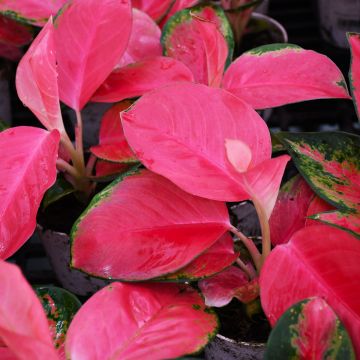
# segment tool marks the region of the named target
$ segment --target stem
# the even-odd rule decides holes
[[[260,270],[265,260],[270,253],[271,251],[270,229],[270,228],[268,220],[264,209],[259,201],[255,198],[253,198],[252,201],[255,207],[260,222],[262,237],[262,250],[261,261]]]
[[[89,177],[91,176],[97,159],[95,155],[91,154],[86,165],[86,176]]]
[[[62,159],[57,159],[56,164],[59,170],[66,172],[76,178],[80,176],[79,175],[76,168],[71,165]]]
[[[244,271],[251,281],[254,277],[254,274],[250,271],[246,264],[239,258],[236,261],[237,265],[241,268],[240,269]]]
[[[259,272],[262,264],[262,257],[260,253],[253,242],[248,238],[241,232],[236,228],[232,226],[229,230],[238,237],[243,243],[249,252],[254,262],[255,266]]]
[[[81,167],[84,171],[85,174],[85,170],[84,154],[83,149],[83,127],[81,114],[79,110],[76,110],[76,116],[77,124],[75,130],[75,139],[76,151],[78,155],[81,162]]]

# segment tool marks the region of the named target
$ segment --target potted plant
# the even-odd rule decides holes
[[[102,143],[91,151],[97,155],[114,146],[124,156],[119,163],[129,160],[129,154],[146,166],[130,169],[97,194],[72,228],[71,261],[73,267],[102,278],[124,280],[107,286],[88,300],[76,314],[66,335],[65,350],[69,358],[138,358],[151,353],[154,358],[171,358],[199,350],[216,333],[216,316],[207,308],[199,294],[188,284],[168,284],[163,281],[194,281],[219,273],[237,260],[237,270],[243,272],[246,286],[252,276],[255,291],[259,272],[262,301],[273,296],[266,296],[270,264],[282,251],[275,249],[272,255],[268,220],[273,209],[288,156],[271,158],[271,143],[269,129],[255,110],[315,98],[349,98],[342,75],[333,63],[322,55],[286,44],[259,48],[242,55],[224,71],[230,50],[220,28],[225,26],[212,8],[202,9],[184,25],[202,36],[197,41],[206,60],[195,57],[203,66],[168,58],[142,60],[139,64],[113,70],[127,46],[125,36],[131,33],[131,10],[129,2],[108,1],[99,9],[99,2],[76,0],[66,6],[55,20],[55,28],[49,20],[20,64],[17,78],[19,95],[50,131],[28,127],[12,128],[0,134],[0,143],[4,158],[1,163],[3,210],[1,227],[3,260],[15,252],[34,230],[37,210],[44,192],[56,179],[56,165],[83,200],[92,196],[94,157],[85,165],[81,136],[82,124],[80,110],[88,100],[108,96],[128,98],[145,94],[128,109],[121,111],[122,129],[119,121],[115,126],[121,137],[110,139],[104,135],[110,124],[105,120]],[[28,301],[22,310],[11,312],[10,320],[0,322],[0,337],[7,348],[1,350],[22,358],[57,358],[39,305],[24,280],[13,266],[1,262],[1,284],[11,300],[26,292]],[[262,229],[262,251],[230,223],[225,201],[252,200],[258,212]],[[78,121],[75,146],[70,141],[61,122],[59,98],[76,110]],[[253,260],[244,259],[235,251],[228,230],[238,236]],[[83,29],[72,32],[71,24],[81,24],[91,16],[97,19],[92,37]],[[117,56],[100,37],[109,32],[119,38]],[[173,28],[163,38],[164,46],[170,48],[176,43],[179,29]],[[268,309],[275,305],[270,302],[263,305],[272,323],[280,314]],[[357,251],[351,236],[338,231],[337,236]],[[312,279],[312,296],[321,295],[322,283]],[[125,83],[124,78],[136,78],[139,73],[148,75],[142,83]],[[353,337],[356,330],[342,311],[340,315]],[[79,58],[74,59],[67,49],[70,39],[76,47]],[[32,311],[40,319],[38,324],[22,319]],[[124,20],[115,34],[113,25],[120,18]],[[1,304],[8,312],[10,300]],[[91,50],[101,47],[102,56]],[[320,71],[308,73],[309,68],[317,67]],[[208,12],[216,22],[202,16]],[[314,235],[326,231],[309,229]],[[143,282],[155,279],[162,283]],[[337,302],[330,304],[338,311]],[[294,248],[302,240],[290,244]],[[59,141],[62,148],[58,158]],[[108,324],[115,327],[110,333]],[[141,284],[127,284],[131,280]]]

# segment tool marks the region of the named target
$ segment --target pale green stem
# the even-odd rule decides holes
[[[250,280],[254,278],[254,274],[252,274],[249,270],[249,269],[243,261],[239,258],[236,261],[237,265],[241,268],[240,269],[244,271],[249,278]]]
[[[89,177],[91,176],[97,159],[95,155],[91,154],[86,165],[86,176]]]
[[[75,178],[79,177],[79,175],[76,168],[71,165],[62,159],[57,159],[56,164],[58,169],[64,172],[66,172]]]
[[[271,250],[270,228],[267,216],[265,211],[260,202],[255,198],[253,198],[252,201],[255,207],[259,220],[261,228],[262,238],[262,252],[261,259],[260,270],[268,255],[270,254]]]
[[[243,243],[249,252],[254,262],[255,266],[258,271],[260,271],[262,261],[262,257],[252,240],[251,240],[236,228],[232,226],[229,230],[238,237]]]
[[[75,139],[76,151],[79,155],[79,159],[81,162],[82,171],[80,172],[85,174],[85,164],[84,160],[83,143],[83,127],[81,114],[79,110],[76,110],[76,116],[77,124],[75,130]]]

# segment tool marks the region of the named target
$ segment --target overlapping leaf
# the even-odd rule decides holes
[[[268,340],[265,355],[265,360],[290,359],[335,359],[339,360],[346,359],[355,359],[354,351],[348,334],[343,325],[329,305],[322,298],[312,298],[300,302],[294,305],[283,314],[272,331]]]
[[[32,289],[16,266],[0,260],[0,279],[1,289],[0,312],[0,337],[11,353],[15,355],[16,359],[25,360],[36,360],[41,359],[58,360],[57,354],[53,346],[49,331],[48,323],[43,309],[35,294]],[[0,352],[1,356],[6,350]]]
[[[131,12],[130,1],[107,0],[99,2],[98,0],[75,0],[69,2],[56,19],[55,26],[55,42],[57,53],[60,99],[67,105],[76,110],[81,110],[96,90],[111,72],[126,50],[131,30]]]
[[[56,181],[56,163],[59,138],[59,133],[55,130],[50,133],[42,129],[31,127],[17,127],[0,132],[0,152],[1,156],[0,165],[0,199],[0,259],[6,259],[18,250],[31,235],[36,227],[36,214],[45,191]]]
[[[0,15],[0,43],[8,45],[15,46],[19,47],[28,44],[32,40],[33,36],[32,32],[30,27],[29,27],[2,15]]]
[[[132,171],[115,181],[107,188],[96,196],[88,208],[73,227],[71,235],[72,239],[72,265],[76,268],[97,276],[127,280],[143,280],[161,276],[174,272],[185,266],[216,242],[230,227],[227,210],[224,203],[199,198],[186,193],[164,178],[148,171]]]
[[[349,98],[345,80],[339,69],[330,59],[325,56],[310,50],[305,50],[297,46],[289,44],[269,44],[246,52],[233,62],[225,73],[223,81],[223,87],[250,104],[256,109],[268,108],[306,100],[328,98]]]
[[[344,324],[350,335],[358,357],[360,353],[360,304],[358,296],[360,287],[358,279],[360,275],[359,259],[360,253],[360,242],[354,237],[344,231],[323,225],[307,227],[297,232],[287,244],[278,246],[273,250],[263,266],[260,277],[261,298],[262,306],[271,324],[275,323],[287,308],[299,301],[306,298],[316,296],[323,298],[334,310]]]
[[[52,0],[50,1],[46,0],[42,1],[36,0],[23,0],[19,1],[13,0],[2,0],[0,3],[0,12],[17,20],[25,22],[31,24],[39,26],[43,26],[51,15],[56,15],[60,8],[69,0]]]
[[[124,132],[127,139],[135,154],[146,167],[168,178],[187,192],[200,196],[223,201],[237,201],[249,199],[249,194],[244,188],[243,181],[244,175],[237,172],[228,164],[225,152],[225,139],[237,139],[243,141],[250,148],[252,155],[251,165],[254,171],[250,176],[250,182],[257,183],[256,179],[263,180],[260,174],[264,169],[257,171],[255,167],[271,157],[271,144],[269,132],[265,123],[251,107],[226,91],[197,84],[185,83],[179,83],[161,88],[144,95],[127,111],[121,114]]]
[[[57,129],[61,132],[65,132],[60,109],[58,89],[54,39],[54,30],[51,18],[36,38],[25,55],[20,62],[17,69],[16,80],[16,86],[18,95],[21,100],[37,117],[48,130]]]
[[[99,138],[99,145],[91,147],[91,152],[100,159],[120,163],[131,163],[138,162],[134,154],[128,145],[124,135],[120,119],[120,112],[128,108],[132,104],[128,100],[115,105],[108,110],[106,112],[102,117]]]
[[[235,252],[233,240],[229,233],[226,233],[213,245],[197,258],[190,263],[190,264],[174,273],[161,278],[167,280],[171,280],[192,281],[211,276],[223,270],[231,265],[236,260],[240,253]]]
[[[173,1],[174,0],[132,0],[132,6],[145,12],[155,20],[157,21],[161,19],[166,13],[169,9]]]
[[[156,57],[148,59],[114,70],[94,94],[92,101],[103,102],[113,102],[140,96],[152,90],[165,85],[176,82],[186,81],[190,82],[195,81],[191,72],[182,62],[166,57]]]
[[[227,63],[231,62],[234,43],[233,42],[232,31],[224,13],[220,7],[207,5],[200,5],[189,9],[185,9],[176,13],[166,24],[163,30],[162,41],[165,55],[172,57],[182,62],[189,67],[193,74],[196,82],[204,84],[208,84],[213,82],[215,77],[214,87],[220,84],[222,69],[227,58]],[[199,20],[203,22],[209,22],[213,24],[199,24]]]
[[[359,221],[360,211],[360,160],[359,156],[360,146],[360,136],[338,132],[323,133],[283,133],[279,135],[279,138],[287,148],[294,160],[299,170],[316,193],[322,198],[337,208],[337,212],[320,215],[316,218],[335,226],[343,227],[359,237],[360,231]]]
[[[349,76],[350,83],[350,87],[355,107],[359,119],[360,121],[360,34],[356,33],[348,33],[348,39],[350,46],[352,58],[351,56],[351,66]]]

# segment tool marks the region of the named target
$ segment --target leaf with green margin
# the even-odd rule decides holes
[[[64,289],[56,287],[36,287],[35,291],[44,308],[48,320],[50,331],[52,335],[55,347],[60,353],[64,352],[64,343],[67,331],[73,318],[81,306],[81,303],[76,296]]]
[[[360,33],[347,33],[347,36],[350,47],[351,53],[351,62],[349,74],[350,88],[356,112],[359,120],[360,120]]]
[[[54,185],[47,190],[44,196],[42,205],[43,205],[44,210],[45,209],[51,204],[76,191],[74,187],[61,175],[58,175],[58,176]]]
[[[352,233],[358,237],[360,236],[359,221],[352,225],[353,219],[360,216],[360,136],[341,132],[324,132],[322,133],[279,133],[277,136],[287,149],[292,157],[298,169],[317,195],[337,208],[337,216],[327,217],[324,215],[323,220],[331,225],[342,228]],[[315,218],[322,221],[321,216]]]
[[[332,309],[323,299],[316,297],[298,302],[287,310],[278,321],[272,331],[268,340],[264,360],[291,359],[321,359],[336,360],[355,359],[355,355],[351,340],[344,326]]]
[[[164,51],[164,55],[172,57],[184,62],[191,69],[195,76],[196,76],[195,72],[188,59],[184,58],[184,55],[193,54],[194,56],[194,61],[199,62],[202,56],[195,52],[194,39],[192,24],[194,16],[199,17],[212,22],[216,24],[223,36],[224,36],[228,46],[228,54],[225,65],[225,70],[230,64],[233,56],[234,44],[233,34],[229,23],[223,10],[219,6],[213,5],[197,5],[197,6],[179,11],[168,20],[163,29],[161,40]]]

